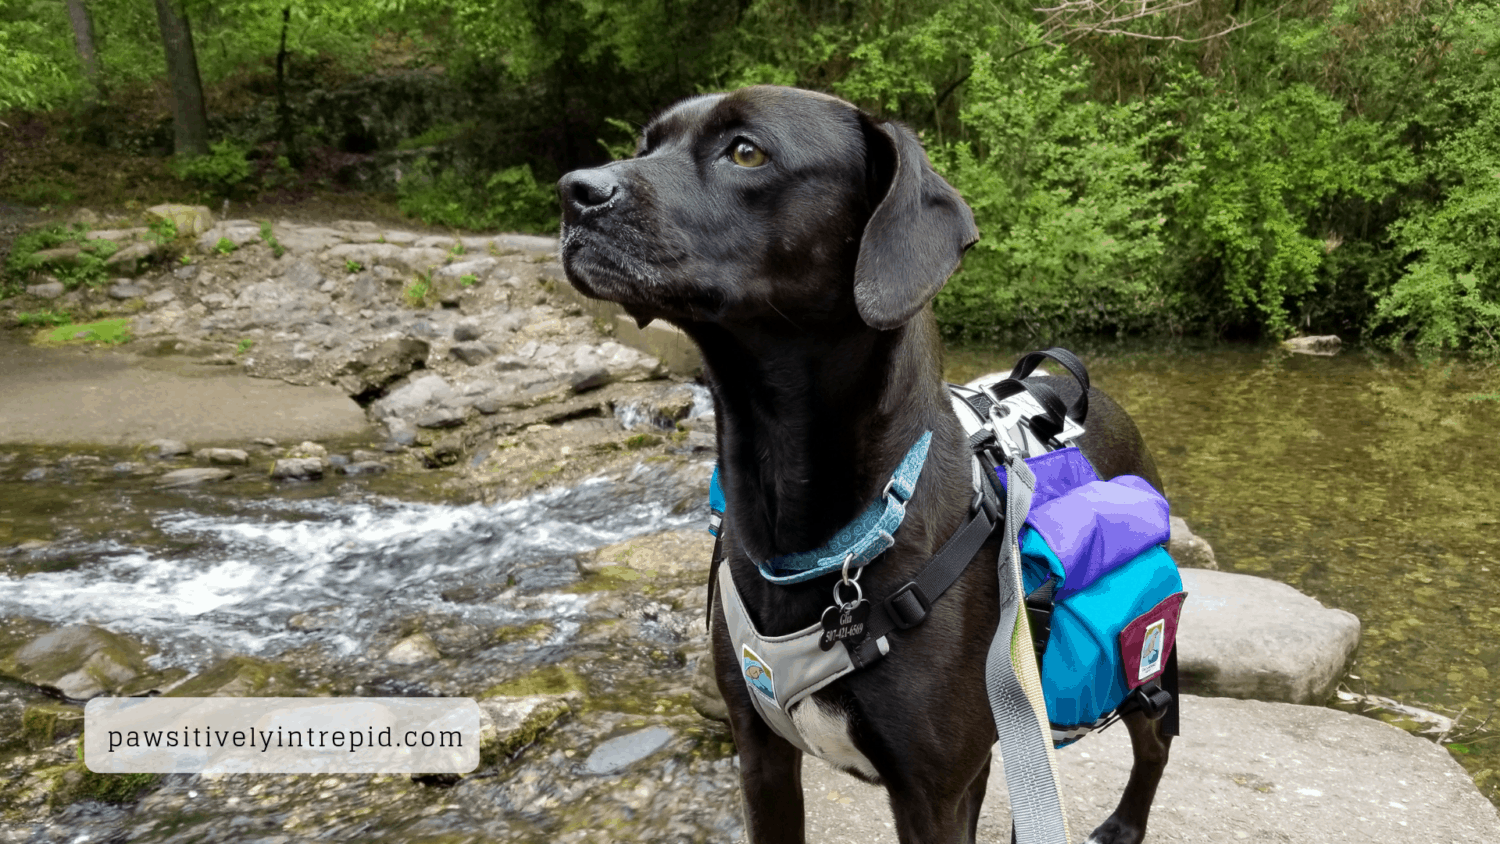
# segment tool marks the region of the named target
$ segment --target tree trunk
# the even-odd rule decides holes
[[[173,0],[154,0],[166,55],[167,70],[173,96],[174,138],[175,154],[204,155],[208,153],[208,133],[203,93],[189,23],[186,15],[174,7]]]
[[[90,99],[95,102],[101,98],[103,89],[92,18],[84,0],[65,0],[69,19],[74,34],[76,47],[90,91]]]
[[[283,7],[281,38],[276,60],[276,94],[277,98],[278,138],[282,148],[283,154],[287,155],[293,166],[300,167],[300,157],[293,148],[294,133],[292,123],[292,116],[286,89],[285,70],[288,54],[286,45],[290,19],[291,6]]]

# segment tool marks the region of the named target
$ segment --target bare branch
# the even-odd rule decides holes
[[[1200,5],[1200,0],[1094,0],[1066,0],[1058,5],[1035,8],[1036,12],[1045,15],[1042,24],[1045,34],[1043,39],[1049,43],[1069,43],[1090,36],[1119,36],[1146,40],[1165,41],[1189,44],[1215,40],[1266,18],[1278,15],[1290,2],[1284,3],[1262,16],[1237,22],[1231,17],[1231,25],[1211,34],[1191,38],[1178,35],[1158,35],[1137,31],[1126,26],[1130,22],[1188,10]]]

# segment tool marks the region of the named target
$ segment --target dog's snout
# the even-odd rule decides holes
[[[570,216],[587,212],[609,203],[619,192],[621,187],[619,181],[611,172],[601,169],[577,170],[566,175],[560,180],[558,188],[564,207],[565,214]]]

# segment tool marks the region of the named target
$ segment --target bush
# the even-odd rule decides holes
[[[540,233],[554,233],[559,225],[556,195],[551,188],[538,183],[527,164],[500,170],[479,184],[450,167],[435,174],[426,163],[401,182],[398,205],[402,212],[430,224],[470,229],[507,230]]]
[[[174,157],[170,165],[172,172],[180,178],[221,196],[232,196],[251,176],[251,164],[247,157],[251,147],[233,139],[227,139],[210,145],[210,154],[202,156]]]
[[[1149,160],[1152,144],[1175,129],[1153,124],[1141,104],[1104,104],[1085,98],[1089,70],[1062,49],[1042,45],[1032,31],[1030,48],[1001,63],[985,52],[973,56],[969,97],[960,117],[969,139],[933,151],[933,157],[973,208],[982,237],[965,259],[964,269],[937,298],[938,315],[949,333],[977,335],[1016,325],[1052,332],[1071,332],[1146,325],[1156,321],[1166,302],[1159,271],[1166,200],[1183,190],[1184,167],[1175,165],[1153,172]]]

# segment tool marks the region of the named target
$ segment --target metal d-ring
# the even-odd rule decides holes
[[[842,609],[849,609],[863,600],[862,589],[858,581],[863,571],[863,567],[856,569],[852,578],[849,572],[849,566],[855,555],[851,552],[846,555],[841,571],[841,579],[833,585],[833,595],[835,603]],[[845,585],[853,586],[855,593],[855,598],[848,602],[843,601],[839,592],[840,587]]]

